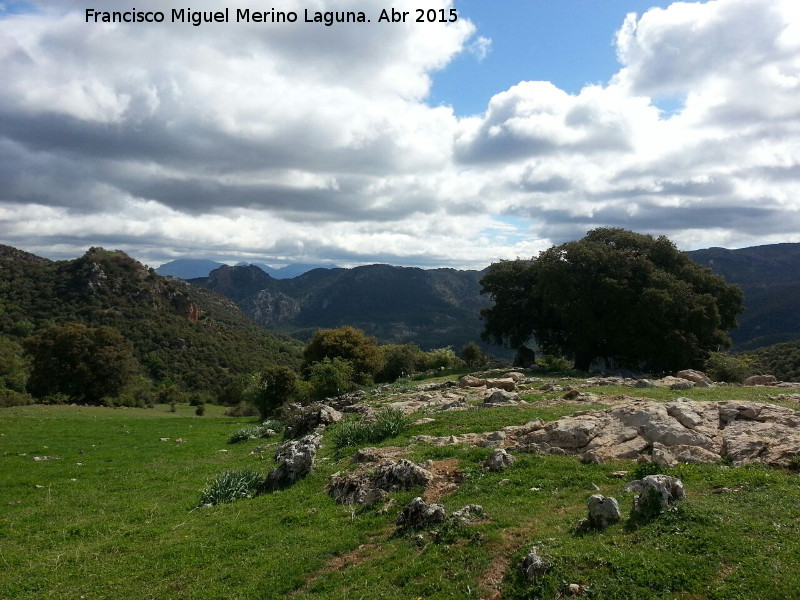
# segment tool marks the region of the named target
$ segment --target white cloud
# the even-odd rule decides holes
[[[484,115],[458,119],[450,108],[425,104],[433,76],[460,52],[486,53],[492,43],[463,18],[455,24],[248,24],[94,25],[83,22],[84,5],[74,0],[41,0],[36,13],[0,17],[0,70],[8,76],[0,91],[0,220],[5,242],[53,254],[97,244],[120,247],[152,262],[181,253],[231,259],[332,260],[341,264],[386,261],[402,264],[483,266],[494,260],[532,254],[552,243],[580,237],[591,227],[607,225],[669,235],[686,247],[800,240],[800,16],[791,0],[714,0],[703,3],[679,3],[626,18],[616,37],[621,69],[609,82],[570,94],[545,81],[525,81],[493,96]],[[384,5],[376,0],[340,2],[294,0],[283,3],[282,10],[364,10],[375,21]],[[679,108],[668,115],[657,108],[664,99],[678,99]],[[104,2],[104,10],[131,10],[129,1]],[[219,2],[192,2],[193,10],[219,10]],[[241,0],[237,6],[265,10],[261,2]],[[431,0],[429,8],[450,8],[452,0]],[[414,3],[404,0],[393,6],[413,13]]]

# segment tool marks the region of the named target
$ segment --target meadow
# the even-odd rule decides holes
[[[313,474],[288,489],[209,508],[197,508],[202,489],[220,472],[238,467],[268,472],[280,437],[228,444],[232,432],[258,423],[255,419],[225,417],[220,407],[208,406],[204,416],[195,416],[193,407],[138,409],[37,405],[3,409],[0,415],[0,511],[0,599],[68,598],[73,599],[186,598],[198,599],[357,598],[561,598],[574,583],[584,598],[778,599],[800,597],[800,477],[796,471],[761,466],[685,465],[660,471],[681,478],[689,496],[674,509],[646,522],[630,518],[631,494],[621,493],[626,482],[656,470],[628,461],[589,466],[572,457],[519,454],[517,463],[504,473],[489,473],[480,468],[490,449],[412,444],[411,435],[490,430],[540,417],[550,421],[575,409],[553,405],[554,394],[526,395],[532,405],[440,414],[432,424],[416,425],[376,445],[408,445],[406,457],[417,462],[451,460],[464,475],[457,490],[439,500],[450,512],[472,502],[483,506],[489,520],[468,526],[444,526],[431,531],[401,533],[393,525],[401,507],[421,491],[391,494],[398,504],[387,510],[336,505],[323,489],[331,473],[351,469],[354,448],[335,449],[329,435],[324,436]],[[623,521],[603,531],[586,532],[575,526],[586,514],[586,500],[594,493],[616,496],[622,505]],[[534,545],[549,559],[551,570],[535,582],[527,582],[516,565]],[[766,399],[765,391],[733,388],[694,391],[697,399]],[[665,401],[680,394],[674,392],[641,390]]]

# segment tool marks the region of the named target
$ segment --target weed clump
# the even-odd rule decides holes
[[[199,506],[229,503],[242,498],[250,498],[256,495],[260,483],[264,480],[264,476],[259,472],[247,469],[231,469],[220,473],[208,486],[202,493],[198,505]]]
[[[407,427],[408,422],[403,412],[398,409],[386,409],[379,412],[375,420],[371,422],[359,421],[345,421],[339,424],[332,430],[331,435],[335,448],[339,449],[350,446],[357,446],[369,443],[376,443],[398,435]]]
[[[240,429],[234,432],[229,438],[228,443],[234,444],[253,439],[257,439],[265,437],[269,437],[283,430],[282,424],[277,421],[266,421],[258,425],[246,427]]]

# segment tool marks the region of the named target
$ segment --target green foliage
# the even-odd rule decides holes
[[[64,393],[74,401],[97,405],[106,396],[117,396],[132,377],[136,365],[130,345],[117,330],[109,327],[91,328],[78,323],[62,326],[54,326],[38,333],[25,341],[25,347],[32,358],[32,369],[28,387],[31,393],[39,398],[56,393]]]
[[[705,268],[695,264],[665,237],[655,238],[620,229],[599,228],[589,232],[583,239],[550,248],[531,261],[506,261],[492,265],[481,282],[483,292],[492,298],[494,306],[481,312],[485,323],[484,340],[518,347],[534,336],[543,352],[574,357],[576,368],[586,371],[595,358],[608,359],[620,366],[629,366],[657,372],[701,365],[708,351],[731,345],[726,331],[734,326],[742,305],[742,292]]]
[[[260,473],[249,469],[229,469],[219,474],[207,487],[202,493],[197,506],[209,504],[214,505],[232,502],[239,499],[250,498],[256,495],[259,485],[265,477]]]
[[[363,421],[347,420],[333,426],[330,434],[335,448],[339,449],[351,446],[360,446],[365,444],[378,443],[386,439],[396,437],[402,433],[409,424],[405,416],[399,409],[385,409],[378,412],[374,421]]]
[[[259,375],[257,388],[251,399],[259,410],[263,419],[273,413],[281,406],[295,397],[298,392],[298,376],[293,370],[284,366],[268,366]]]
[[[488,362],[488,358],[481,350],[477,343],[473,342],[470,342],[461,349],[460,356],[469,367],[479,367],[484,365]]]
[[[757,362],[759,368],[762,372],[775,375],[780,381],[800,381],[800,339],[792,342],[786,342],[758,349],[743,355]]]
[[[427,370],[440,370],[453,369],[462,367],[464,363],[457,356],[451,347],[445,347],[443,348],[433,349],[425,353],[425,366]]]
[[[426,357],[417,345],[413,344],[405,344],[401,345],[384,345],[379,347],[383,355],[383,366],[374,379],[378,382],[386,382],[390,383],[396,381],[399,377],[407,376],[425,369]]]
[[[312,365],[327,359],[338,359],[349,362],[352,367],[352,378],[358,384],[365,385],[370,383],[383,366],[383,355],[379,348],[375,339],[367,336],[361,330],[348,326],[338,328],[318,330],[311,339],[303,352],[304,368],[308,369]]]
[[[228,439],[228,443],[232,444],[239,443],[244,441],[266,437],[269,430],[278,433],[283,430],[283,426],[279,421],[269,420],[255,426],[250,426],[241,428],[233,433]]]
[[[17,341],[55,325],[78,323],[95,328],[103,326],[114,327],[130,344],[144,374],[158,385],[172,383],[183,391],[206,391],[217,397],[237,375],[254,372],[267,363],[300,367],[301,344],[287,337],[277,335],[253,323],[230,301],[208,290],[178,280],[163,278],[123,253],[93,248],[76,260],[52,262],[5,246],[0,246],[0,333]]]
[[[556,372],[564,372],[572,369],[572,364],[564,358],[547,354],[536,360],[536,364],[545,372],[551,373]]]
[[[355,369],[349,361],[336,357],[332,359],[326,357],[320,361],[312,364],[307,369],[307,378],[311,386],[311,392],[314,398],[321,400],[326,398],[338,396],[356,389],[356,385],[353,379]]]
[[[712,352],[706,361],[704,369],[706,373],[713,381],[735,383],[742,383],[747,377],[756,373],[759,369],[758,361],[754,357],[746,355],[734,355],[721,352]]]
[[[21,394],[25,393],[27,381],[29,376],[28,371],[29,367],[23,355],[23,348],[18,344],[12,340],[4,336],[0,336],[0,390],[8,390]]]
[[[3,408],[15,406],[24,406],[32,403],[33,399],[30,395],[18,392],[14,390],[0,387],[0,408]]]

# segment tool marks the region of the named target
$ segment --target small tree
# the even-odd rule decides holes
[[[115,397],[131,379],[136,365],[131,346],[117,330],[110,327],[91,328],[74,322],[68,325],[51,327],[38,333],[25,341],[25,347],[32,359],[32,368],[28,388],[34,395],[41,397],[60,393],[68,396],[74,401],[98,405],[104,396]]]
[[[348,326],[331,329],[322,329],[317,331],[309,342],[304,351],[304,369],[315,363],[327,358],[331,359],[338,358],[349,362],[352,368],[352,377],[358,383],[364,385],[369,384],[374,376],[380,371],[383,365],[383,356],[375,339],[367,336],[361,330]]]
[[[383,382],[395,382],[400,376],[409,375],[425,368],[425,356],[417,345],[413,344],[404,344],[402,345],[386,345],[380,347],[384,357],[383,366],[381,370],[376,376],[376,381]]]
[[[469,367],[477,367],[485,365],[488,361],[487,357],[481,350],[477,343],[473,342],[470,342],[461,349],[461,358],[466,362]]]
[[[299,382],[297,374],[286,366],[267,366],[261,373],[258,385],[253,397],[253,401],[263,418],[267,417],[298,393]]]
[[[350,362],[337,358],[326,358],[308,367],[308,377],[314,397],[321,400],[330,397],[335,397],[353,390],[357,387],[352,379],[354,370]]]

